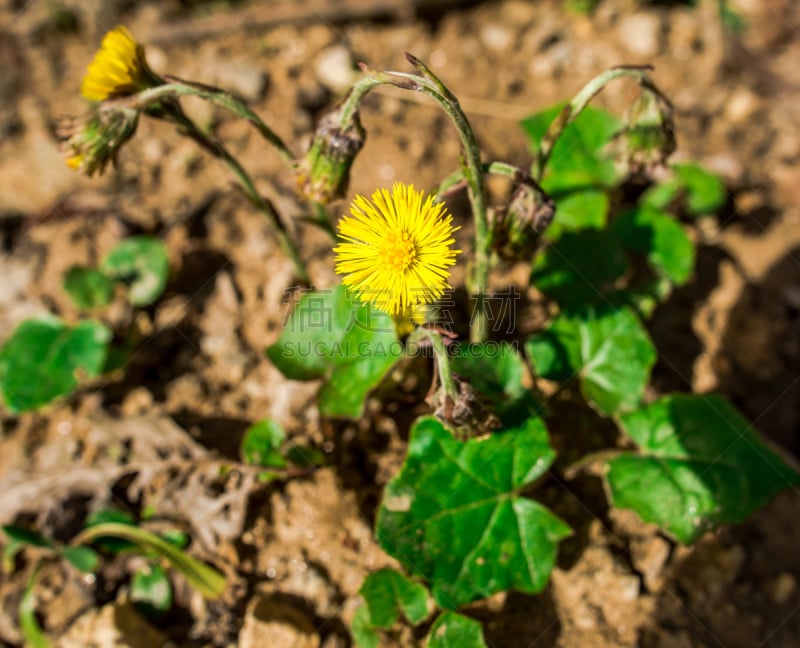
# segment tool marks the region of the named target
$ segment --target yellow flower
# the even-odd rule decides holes
[[[81,87],[81,96],[90,101],[102,101],[115,97],[126,96],[163,83],[162,79],[153,73],[146,62],[144,49],[134,38],[129,30],[123,26],[118,26],[104,36],[101,46],[88,68]]]
[[[443,203],[434,203],[432,195],[425,198],[423,191],[416,192],[413,186],[396,182],[391,193],[386,189],[376,190],[370,200],[358,195],[352,203],[349,216],[343,216],[338,227],[342,242],[334,249],[336,256],[336,272],[345,276],[343,282],[363,301],[373,303],[375,307],[396,317],[407,315],[419,304],[427,304],[439,299],[448,286],[449,269],[460,250],[452,250],[454,227]]]

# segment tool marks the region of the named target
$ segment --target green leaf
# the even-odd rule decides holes
[[[611,303],[616,306],[629,306],[634,309],[641,318],[645,320],[650,318],[659,304],[667,300],[673,289],[673,284],[668,278],[661,276],[648,277],[614,293],[609,296]]]
[[[401,612],[412,625],[420,624],[428,615],[427,605],[428,595],[425,587],[412,581],[393,569],[384,568],[367,576],[359,592],[365,600],[369,614],[369,622],[372,627],[383,628],[391,628],[399,619]]]
[[[541,291],[554,299],[565,308],[605,302],[607,294],[614,289],[615,282],[622,277],[627,268],[627,260],[621,244],[615,235],[608,231],[588,229],[578,232],[568,232],[536,258],[532,268],[531,281]]]
[[[605,477],[613,504],[618,507],[633,509],[643,520],[657,524],[683,543],[691,543],[716,525],[741,522],[782,490],[800,484],[800,474],[785,464],[729,402],[720,396],[675,394],[661,399],[645,408],[621,417],[621,426],[640,448],[638,453],[622,452],[607,462]]]
[[[427,648],[488,648],[483,638],[482,627],[479,622],[452,611],[444,611],[436,620],[430,630],[428,637]]]
[[[682,184],[677,178],[671,178],[661,183],[652,185],[639,198],[639,207],[649,208],[661,211],[666,210],[680,193]]]
[[[560,315],[551,324],[547,330],[530,338],[525,347],[537,374],[552,380],[563,381],[577,375],[585,399],[603,412],[610,415],[635,409],[640,403],[656,357],[656,351],[638,318],[627,307]]]
[[[23,321],[0,349],[0,395],[7,409],[13,414],[37,408],[60,396],[68,394],[78,386],[80,379],[98,376],[104,364],[112,332],[105,326],[92,320],[85,320],[71,327],[51,315]]]
[[[509,588],[535,594],[545,586],[554,565],[557,543],[571,533],[568,526],[539,503],[520,496],[519,492],[544,474],[554,459],[543,421],[532,417],[523,426],[483,438],[460,442],[434,417],[424,417],[417,421],[411,431],[407,457],[400,472],[386,487],[376,523],[376,535],[381,546],[409,570],[431,582],[433,597],[441,607],[453,608]]]
[[[619,176],[611,156],[603,150],[622,126],[622,122],[606,111],[589,106],[568,126],[564,130],[554,146],[547,166],[542,184],[546,191],[554,194],[580,188],[600,188],[613,186]],[[523,120],[521,126],[530,139],[532,150],[536,153],[543,137],[548,128],[562,110],[563,103],[547,109]]]
[[[40,567],[38,563],[33,570],[29,580],[20,601],[19,616],[20,629],[27,645],[31,648],[51,648],[51,643],[44,634],[36,618],[35,611],[35,583]]]
[[[164,530],[160,534],[163,539],[179,549],[183,549],[188,545],[189,539],[188,535],[182,530],[173,528]]]
[[[627,248],[646,257],[651,267],[659,274],[667,278],[676,285],[683,285],[690,277],[694,268],[695,255],[694,246],[680,223],[668,215],[652,209],[641,208],[625,213],[615,220],[612,226],[612,230]]]
[[[320,413],[326,416],[357,418],[361,416],[365,399],[369,391],[377,385],[402,352],[391,318],[350,296],[344,286],[339,285],[331,289],[307,293],[301,298],[291,315],[279,340],[266,350],[268,357],[287,378],[298,380],[327,378],[320,393],[319,403]]]
[[[109,278],[129,284],[129,302],[135,306],[146,306],[154,302],[164,291],[169,273],[169,262],[165,245],[160,239],[147,236],[135,236],[122,241],[103,261],[100,268]]]
[[[353,321],[353,303],[344,286],[338,285],[331,289],[304,293],[289,316],[278,342],[266,349],[267,356],[286,377],[293,380],[311,380],[324,377],[332,365],[332,353],[340,347],[340,343]]]
[[[602,229],[606,225],[609,208],[609,201],[608,194],[601,190],[589,189],[573,191],[553,197],[556,205],[556,209],[554,221],[546,231],[547,239],[556,240],[565,231],[577,231],[585,229]]]
[[[281,468],[286,467],[286,462],[279,450],[287,437],[280,423],[271,419],[264,419],[251,426],[246,430],[240,446],[240,455],[245,463],[264,467]]]
[[[22,528],[10,525],[3,525],[1,528],[9,540],[3,551],[2,562],[3,572],[10,574],[14,572],[14,562],[16,555],[22,551],[26,546],[32,546],[43,548],[52,549],[53,545],[50,541],[39,533]]]
[[[286,451],[285,457],[290,462],[300,467],[310,467],[321,466],[326,463],[326,458],[324,453],[318,449],[307,445],[292,445]]]
[[[366,396],[382,379],[400,356],[400,347],[393,331],[391,345],[383,345],[379,342],[374,345],[363,347],[368,350],[364,355],[357,355],[346,361],[337,361],[327,382],[321,389],[319,396],[319,412],[324,416],[358,419],[363,413]],[[358,345],[350,348],[359,349]]]
[[[73,266],[65,276],[63,287],[74,303],[79,309],[88,310],[104,307],[112,301],[114,293],[114,282],[100,271],[92,268]]]
[[[92,573],[96,571],[100,562],[100,558],[98,554],[88,547],[76,546],[65,546],[58,551],[73,567],[84,573]]]
[[[689,163],[675,164],[672,167],[677,176],[682,183],[686,193],[687,208],[690,214],[697,216],[713,213],[724,205],[727,197],[727,193],[724,185],[718,177],[696,164]]]
[[[508,426],[520,423],[535,413],[538,408],[529,387],[525,386],[528,370],[524,360],[510,343],[504,342],[489,342],[480,344],[459,344],[451,349],[451,370],[463,378],[467,378],[476,391],[490,400],[502,421]]]
[[[42,548],[53,548],[53,543],[41,534],[37,532],[11,525],[4,525],[1,527],[5,534],[10,540],[25,545],[30,545]]]
[[[86,529],[73,539],[72,544],[76,546],[93,542],[101,538],[117,538],[130,541],[137,545],[144,553],[153,552],[164,557],[172,566],[184,575],[190,585],[206,596],[212,598],[218,598],[225,589],[225,579],[223,575],[214,569],[195,559],[159,536],[147,530],[125,524],[111,522],[96,525]]]
[[[147,568],[136,571],[131,580],[129,596],[132,602],[147,616],[151,618],[157,618],[171,609],[173,602],[173,592],[171,583],[165,571],[159,565],[151,565]]]
[[[354,614],[350,628],[355,644],[359,648],[380,648],[381,637],[370,623],[370,612],[366,605],[362,605],[357,608]]]

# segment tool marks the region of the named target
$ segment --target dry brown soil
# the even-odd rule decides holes
[[[460,98],[473,123],[486,157],[526,165],[530,157],[517,120],[568,96],[608,65],[652,62],[654,78],[677,107],[679,158],[699,160],[722,175],[731,193],[728,206],[697,229],[700,247],[696,277],[656,314],[650,330],[661,351],[652,393],[692,389],[725,393],[791,459],[800,455],[800,165],[800,3],[783,0],[738,0],[748,28],[738,36],[722,29],[713,3],[602,1],[591,19],[547,1],[421,2],[339,2],[320,0],[263,2],[6,0],[0,12],[0,341],[26,316],[52,311],[73,322],[79,315],[60,287],[70,265],[94,263],[122,238],[133,233],[159,234],[168,245],[172,271],[166,295],[153,307],[133,313],[120,296],[101,318],[137,341],[125,369],[38,413],[0,418],[0,523],[29,523],[65,542],[77,532],[88,509],[112,505],[132,511],[155,510],[152,529],[177,525],[190,533],[192,553],[224,570],[230,581],[223,601],[207,602],[175,577],[176,605],[162,623],[150,627],[125,603],[124,584],[135,563],[120,557],[91,580],[55,563],[41,573],[38,605],[46,630],[62,646],[350,646],[347,629],[364,575],[392,562],[375,544],[370,530],[380,489],[402,460],[409,423],[425,406],[410,407],[398,394],[414,392],[414,384],[384,387],[394,397],[369,403],[369,415],[357,425],[320,420],[314,405],[318,384],[286,381],[262,353],[281,331],[292,272],[260,216],[251,209],[222,169],[163,123],[145,121],[115,167],[100,178],[81,178],[65,166],[53,134],[57,117],[83,113],[79,82],[105,29],[124,22],[146,46],[155,70],[230,88],[243,96],[298,152],[304,149],[316,120],[358,75],[353,62],[363,60],[375,68],[408,70],[404,50],[426,60]],[[741,526],[705,536],[694,548],[683,548],[629,514],[608,514],[596,479],[581,476],[569,482],[555,477],[548,487],[577,534],[564,545],[550,585],[541,595],[502,594],[467,611],[484,622],[489,645],[502,648],[648,646],[670,647],[787,648],[800,645],[800,492],[786,492]],[[402,180],[428,188],[456,167],[459,144],[443,114],[423,98],[386,90],[368,97],[362,114],[368,142],[355,164],[350,195]],[[266,416],[282,422],[292,439],[324,449],[330,464],[310,476],[264,486],[246,469],[220,473],[234,460],[245,427]],[[291,225],[304,215],[289,172],[253,131],[204,105],[186,103],[194,118],[217,129]],[[22,560],[18,574],[0,576],[0,645],[22,645],[15,614],[30,565]],[[316,286],[334,282],[329,245],[321,233],[297,226]],[[637,90],[622,82],[599,102],[620,110]],[[403,631],[391,645],[416,646],[422,635]],[[457,219],[466,220],[463,206],[453,203]]]

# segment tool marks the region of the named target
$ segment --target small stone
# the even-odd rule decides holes
[[[772,585],[770,594],[774,602],[779,605],[783,605],[788,602],[790,598],[797,589],[797,579],[791,574],[787,572],[783,572],[777,576]]]
[[[316,632],[313,624],[300,610],[283,602],[276,598],[257,594],[248,605],[243,627],[239,636],[238,647],[243,648],[261,648],[265,646],[272,648],[320,648],[320,637]]]
[[[515,39],[515,35],[513,31],[505,25],[496,23],[491,23],[486,25],[481,29],[480,38],[486,48],[495,52],[500,53],[507,51],[511,46]]]
[[[791,307],[795,309],[800,309],[800,286],[786,286],[782,291],[782,295],[786,303]]]
[[[732,123],[738,125],[743,124],[750,120],[759,107],[760,100],[753,92],[746,88],[739,88],[730,96],[725,107],[725,117]]]
[[[121,412],[123,416],[128,417],[139,416],[147,414],[152,408],[154,400],[153,395],[150,391],[143,387],[136,387],[127,396],[123,402],[121,408]]]
[[[744,173],[743,165],[740,160],[733,156],[728,154],[717,154],[703,158],[703,165],[711,172],[721,176],[726,185],[731,186],[737,186],[741,183]]]
[[[619,23],[618,32],[619,38],[631,54],[642,57],[652,57],[658,54],[661,48],[661,39],[662,25],[660,17],[656,14],[643,12],[625,16]]]
[[[256,102],[263,98],[268,84],[268,76],[266,72],[254,63],[243,61],[227,62],[219,64],[216,70],[216,76],[219,85],[249,102]]]
[[[146,648],[163,645],[167,637],[145,621],[129,601],[124,603],[108,604],[99,609],[93,609],[81,616],[77,620],[61,637],[58,645],[62,648],[85,648],[89,646],[107,646],[111,648]]]
[[[657,591],[663,582],[663,570],[670,553],[670,543],[660,536],[652,536],[644,542],[637,542],[632,545],[632,555],[635,567],[641,574],[645,585],[650,592]]]
[[[318,81],[324,86],[336,93],[343,93],[349,89],[356,79],[357,75],[350,50],[345,45],[336,45],[324,50],[315,61],[314,68]]]

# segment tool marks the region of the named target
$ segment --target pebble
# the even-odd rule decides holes
[[[346,92],[355,81],[358,75],[355,69],[352,55],[349,49],[343,45],[335,45],[322,51],[314,63],[314,70],[318,81],[333,92],[340,94]]]
[[[320,637],[316,632],[312,623],[300,610],[273,597],[256,594],[248,606],[242,629],[239,635],[238,646],[242,648],[261,648],[265,646],[272,648],[320,648]]]
[[[503,24],[495,23],[489,23],[482,28],[480,32],[480,38],[485,47],[490,50],[499,53],[507,51],[511,46],[515,39],[515,34],[513,30]]]
[[[743,124],[751,119],[759,107],[760,102],[758,97],[750,90],[746,88],[739,88],[732,93],[727,102],[725,108],[725,117],[732,123],[736,125]]]
[[[771,596],[774,602],[779,605],[783,605],[789,601],[791,597],[797,589],[797,579],[791,574],[787,572],[783,572],[777,576],[772,585],[771,592]]]
[[[618,28],[618,37],[631,54],[642,57],[652,57],[658,54],[661,48],[661,39],[662,23],[660,18],[657,14],[641,12],[629,15],[621,19]]]
[[[267,89],[269,78],[266,71],[253,62],[242,61],[219,63],[215,71],[218,85],[249,102],[256,102],[262,99]]]

